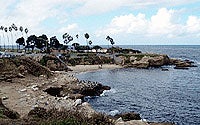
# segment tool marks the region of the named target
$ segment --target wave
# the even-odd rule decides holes
[[[108,115],[112,116],[116,116],[114,115],[119,114],[119,110],[113,110],[109,112]]]
[[[109,93],[116,93],[116,90],[115,89],[111,89],[109,90],[104,90],[102,94],[99,96],[108,96]]]

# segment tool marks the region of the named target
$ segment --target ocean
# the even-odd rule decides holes
[[[193,67],[188,70],[182,70],[174,69],[173,66],[164,66],[170,70],[168,71],[162,71],[161,68],[140,69],[130,68],[119,69],[109,70],[103,70],[97,71],[78,74],[77,77],[82,80],[98,81],[103,84],[111,87],[112,89],[108,91],[104,91],[102,95],[98,97],[87,98],[87,100],[92,106],[95,110],[111,115],[118,113],[128,112],[133,111],[139,113],[143,119],[146,119],[147,121],[164,122],[173,122],[179,125],[200,125],[200,46],[196,46],[192,45],[190,46],[170,45],[143,45],[137,46],[119,46],[125,48],[130,48],[140,50],[143,52],[154,53],[166,54],[172,58],[188,59],[195,62],[198,67]]]

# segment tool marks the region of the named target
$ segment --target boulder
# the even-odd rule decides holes
[[[128,113],[124,113],[118,114],[113,117],[118,118],[120,118],[121,117],[123,121],[137,120],[141,120],[140,114],[134,112],[130,112]]]
[[[80,94],[84,95],[85,96],[100,96],[103,92],[104,90],[108,90],[112,89],[108,86],[103,86],[103,85],[99,83],[97,84],[92,84],[88,86],[86,86],[81,90]]]
[[[168,56],[166,55],[159,55],[161,56],[150,57],[148,61],[150,66],[153,67],[158,67],[169,64],[170,61]]]
[[[136,120],[126,121],[127,122],[122,121],[118,120],[120,121],[116,121],[115,124],[116,125],[150,125],[148,123],[140,120]]]

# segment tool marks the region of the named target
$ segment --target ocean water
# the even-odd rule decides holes
[[[120,46],[126,48],[132,48],[140,50],[143,52],[160,53],[169,55],[169,57],[175,58],[188,59],[194,61],[198,67],[194,67],[187,70],[182,70],[174,69],[173,66],[164,66],[170,70],[168,71],[163,71],[159,68],[143,69],[128,68],[124,69],[104,70],[79,74],[76,76],[80,79],[85,80],[97,81],[103,84],[111,87],[112,89],[104,92],[101,96],[92,98],[88,98],[89,103],[98,111],[113,115],[117,113],[134,111],[135,112],[140,113],[142,118],[148,121],[165,122],[167,121],[176,123],[178,125],[200,125],[200,46]]]

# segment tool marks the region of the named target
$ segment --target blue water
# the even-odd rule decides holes
[[[80,79],[88,80],[97,81],[112,88],[111,90],[105,92],[102,96],[94,98],[88,100],[95,110],[109,114],[115,112],[125,112],[134,111],[141,114],[142,118],[151,121],[156,121],[160,122],[167,121],[174,122],[178,125],[200,125],[200,46],[121,46],[127,48],[131,48],[138,49],[144,52],[159,53],[166,54],[172,57],[184,59],[189,59],[195,62],[198,67],[191,68],[188,70],[178,70],[173,68],[173,66],[166,66],[170,71],[163,71],[159,68],[143,69],[136,69],[132,68],[109,70],[104,70],[79,74],[77,77]]]

